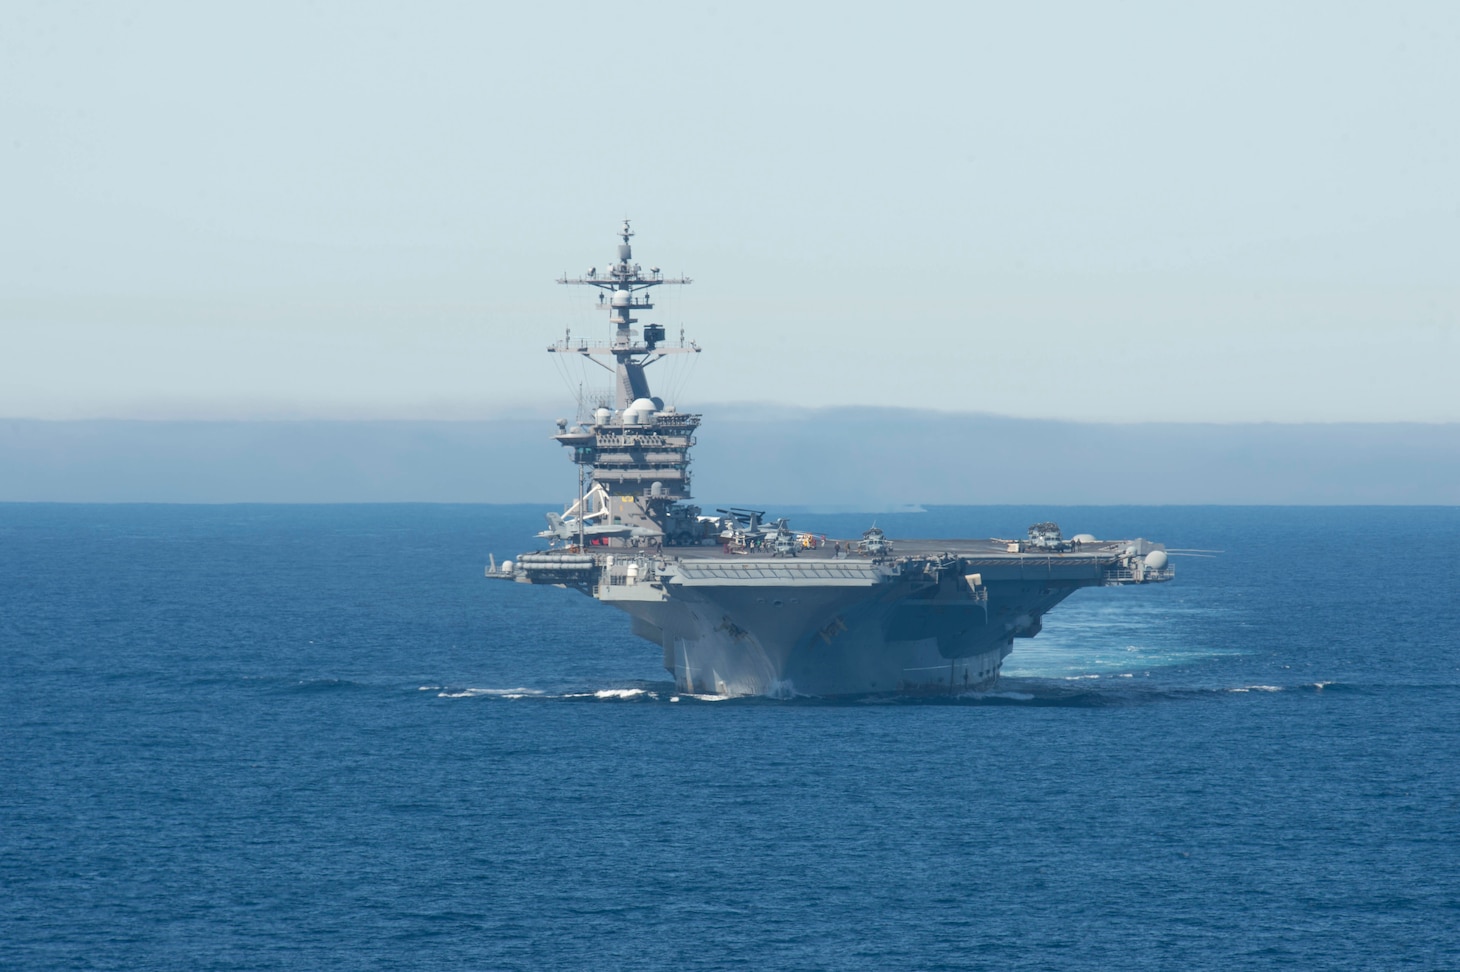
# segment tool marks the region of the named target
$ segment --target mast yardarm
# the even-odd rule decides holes
[[[665,345],[665,328],[650,322],[641,332],[632,326],[639,322],[634,313],[654,308],[646,291],[663,284],[682,285],[693,282],[689,277],[665,278],[659,267],[642,268],[632,257],[630,221],[626,219],[622,224],[616,258],[604,271],[594,267],[581,277],[569,278],[566,274],[557,280],[559,284],[591,286],[600,289],[599,304],[608,310],[613,330],[609,344],[590,344],[585,340],[573,345],[565,339],[548,347],[550,353],[577,353],[616,373],[614,409],[623,411],[640,399],[653,399],[644,372],[645,367],[667,355],[700,352],[700,348],[694,341],[675,347]],[[612,358],[616,364],[611,367],[601,359]]]

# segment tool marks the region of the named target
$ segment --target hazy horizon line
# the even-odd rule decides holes
[[[881,415],[924,416],[949,419],[962,418],[1019,422],[1098,426],[1355,426],[1374,427],[1417,426],[1438,427],[1460,425],[1460,419],[1220,419],[1097,419],[909,406],[847,404],[811,406],[763,401],[725,401],[704,403],[684,410],[699,414],[714,414],[715,423],[768,420],[791,413],[798,417],[822,414],[873,413]],[[411,410],[387,412],[360,411],[289,413],[250,412],[241,414],[222,412],[63,415],[0,414],[0,422],[29,422],[61,425],[95,423],[166,424],[462,424],[508,422],[542,422],[550,424],[560,418],[576,422],[570,411],[560,408],[519,405],[494,411],[473,409],[471,414],[442,414],[434,410],[415,413]]]
[[[1329,510],[1354,509],[1460,509],[1460,503],[1404,502],[1372,503],[1321,502],[1295,503],[1230,502],[1224,503],[1151,503],[1049,502],[1028,501],[1019,503],[998,502],[980,503],[913,502],[904,504],[868,505],[774,503],[779,513],[808,515],[881,514],[922,515],[936,509],[1011,509],[1030,508],[1053,509],[1320,509]],[[0,507],[50,505],[79,506],[117,506],[160,507],[167,506],[252,507],[299,506],[454,506],[520,508],[538,511],[555,508],[551,500],[505,502],[438,500],[238,500],[0,500]]]

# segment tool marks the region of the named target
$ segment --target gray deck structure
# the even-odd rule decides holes
[[[559,283],[597,287],[613,328],[608,344],[558,342],[549,352],[583,355],[613,373],[613,393],[596,402],[580,401],[577,425],[560,420],[556,437],[578,467],[578,495],[562,514],[548,513],[547,547],[489,567],[487,577],[574,588],[630,615],[634,633],[661,646],[665,665],[681,691],[733,695],[834,695],[947,692],[984,688],[994,682],[1016,639],[1037,635],[1043,615],[1080,587],[1164,582],[1174,577],[1163,546],[1143,540],[1099,541],[1085,534],[1066,541],[1053,523],[1034,524],[1022,539],[889,539],[874,527],[859,538],[835,539],[796,531],[783,519],[768,522],[763,511],[729,509],[706,517],[690,500],[690,452],[700,420],[652,395],[644,369],[667,355],[700,353],[694,343],[665,344],[665,328],[654,323],[637,330],[634,313],[653,309],[646,293],[658,285],[690,283],[633,263],[628,221],[624,222],[614,263]]]

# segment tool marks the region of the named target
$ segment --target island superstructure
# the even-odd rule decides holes
[[[729,507],[708,515],[691,503],[690,451],[702,416],[684,412],[652,393],[645,369],[669,355],[701,353],[697,343],[667,343],[665,327],[634,316],[652,310],[652,288],[692,282],[633,262],[630,224],[625,220],[613,262],[558,283],[596,288],[611,325],[607,343],[564,340],[548,347],[551,354],[582,356],[613,373],[613,391],[596,402],[580,401],[578,422],[559,420],[556,435],[578,469],[578,492],[562,513],[547,513],[546,547],[488,567],[489,578],[570,587],[629,614],[634,633],[658,645],[680,691],[723,695],[830,696],[888,693],[944,693],[985,688],[994,682],[1016,639],[1037,635],[1043,615],[1080,587],[1166,582],[1174,576],[1164,546],[1141,539],[1100,541],[1085,533],[1066,540],[1055,523],[1035,523],[1021,539],[890,539],[874,526],[858,538],[830,538],[793,529],[785,518],[768,519],[764,511]]]

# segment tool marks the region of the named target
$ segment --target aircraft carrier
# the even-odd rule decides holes
[[[554,355],[582,356],[611,373],[613,389],[594,400],[579,394],[577,423],[559,420],[554,438],[567,449],[578,472],[577,494],[561,513],[547,513],[546,547],[487,567],[488,578],[573,588],[629,615],[634,633],[660,646],[665,666],[682,692],[720,695],[831,696],[895,693],[940,694],[986,689],[994,682],[1016,639],[1036,636],[1044,615],[1078,588],[1165,582],[1175,575],[1164,546],[1144,540],[1098,540],[1087,533],[1066,538],[1054,522],[1037,523],[1014,539],[891,539],[873,525],[859,537],[835,538],[799,531],[759,510],[732,508],[706,513],[690,501],[690,454],[702,416],[681,411],[651,392],[645,369],[669,356],[700,354],[698,344],[668,341],[664,326],[634,316],[652,309],[652,288],[692,282],[635,263],[626,219],[613,261],[557,283],[595,288],[610,325],[606,344],[566,338],[547,348]]]

